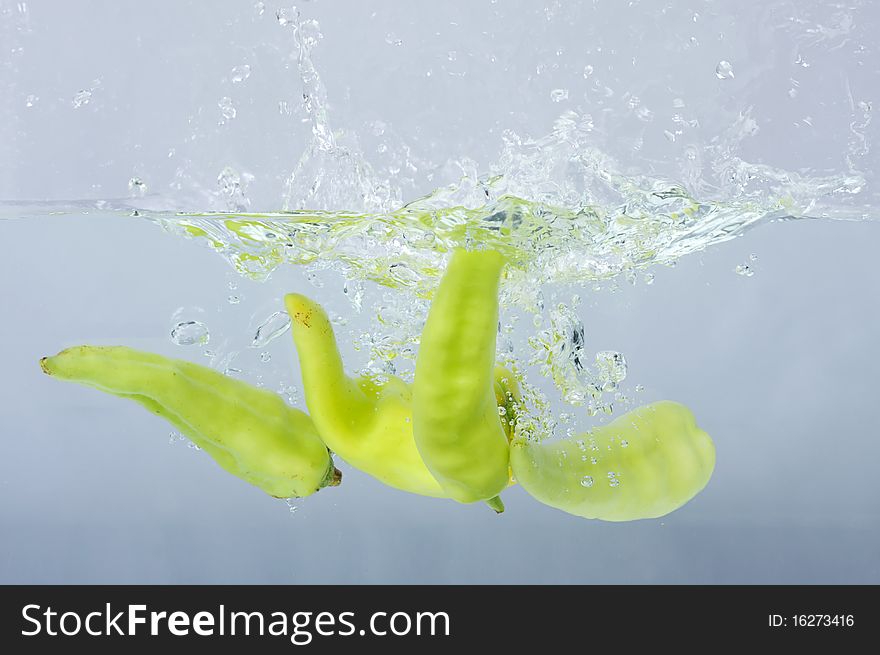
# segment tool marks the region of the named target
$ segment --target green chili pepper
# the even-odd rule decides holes
[[[413,388],[413,431],[416,444],[424,462],[449,496],[463,503],[494,499],[509,483],[509,446],[507,436],[499,418],[494,371],[496,334],[498,329],[498,294],[500,277],[505,260],[497,251],[468,251],[456,249],[434,297],[420,342]]]
[[[715,461],[715,450],[710,437],[697,427],[694,416],[685,406],[669,401],[661,401],[637,409],[580,437],[539,444],[518,436],[511,443],[511,466],[516,479],[525,490],[541,502],[578,516],[609,521],[626,521],[663,516],[684,505],[705,487],[712,474]]]
[[[291,319],[293,336],[300,363],[306,405],[320,435],[329,448],[353,466],[370,474],[389,486],[425,496],[446,497],[445,493],[422,461],[412,437],[412,387],[397,376],[388,376],[383,382],[369,377],[350,378],[345,373],[332,326],[326,313],[319,304],[300,294],[287,294],[285,304]]]
[[[412,386],[396,376],[386,376],[382,381],[369,377],[352,378],[346,375],[332,326],[326,313],[318,303],[300,294],[290,294],[285,297],[286,308],[291,317],[294,342],[299,356],[305,399],[311,416],[324,442],[345,461],[392,487],[425,496],[448,497],[422,460],[413,438],[412,399]],[[512,432],[513,422],[505,417],[498,421],[499,406],[505,407],[505,415],[513,417],[513,404],[519,401],[519,388],[512,373],[501,366],[495,368],[496,420]],[[497,511],[504,508],[499,503],[489,504]]]
[[[168,421],[205,451],[224,469],[276,497],[308,496],[326,485],[338,485],[341,477],[308,415],[288,406],[279,396],[226,376],[210,368],[124,347],[79,346],[65,350],[53,357],[43,358],[40,363],[44,372],[54,377],[83,384],[120,397],[131,399]]]

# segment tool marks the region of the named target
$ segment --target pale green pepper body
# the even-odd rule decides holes
[[[78,346],[41,360],[42,370],[53,377],[86,385],[123,398],[134,400],[152,412],[164,418],[206,452],[224,469],[275,497],[307,496],[327,485],[339,484],[339,474],[309,417],[304,413],[288,406],[279,396],[226,376],[210,368],[124,347]]]
[[[509,442],[499,417],[495,372],[495,346],[498,327],[498,290],[504,258],[495,251],[467,251],[459,249],[455,251],[433,299],[421,340],[416,365],[413,389],[413,433],[419,452],[428,468],[449,496],[462,503],[493,499],[509,484]]]
[[[368,473],[389,486],[420,495],[442,497],[447,495],[423,462],[413,440],[412,423],[412,387],[398,377],[389,376],[381,384],[368,377],[353,379],[346,375],[333,330],[326,313],[320,305],[300,294],[287,294],[285,303],[291,318],[293,336],[299,357],[306,405],[320,435],[329,448],[353,466]]]
[[[517,482],[530,494],[541,502],[578,516],[609,521],[625,521],[663,516],[685,504],[705,487],[714,471],[715,448],[708,435],[698,428],[691,412],[685,406],[669,401],[661,401],[639,408],[579,437],[537,444],[519,437],[511,442],[511,466]]]

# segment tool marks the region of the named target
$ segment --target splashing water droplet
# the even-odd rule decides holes
[[[263,347],[289,330],[291,325],[291,321],[290,317],[286,312],[276,311],[264,320],[258,327],[249,348],[259,348]]]
[[[350,301],[356,312],[360,312],[362,307],[362,302],[364,294],[364,286],[359,280],[346,280],[343,286],[343,292]]]
[[[222,124],[233,119],[237,116],[237,111],[230,97],[224,96],[218,102],[219,109],[224,120],[220,122]]]
[[[738,275],[745,277],[751,277],[755,274],[753,270],[748,264],[740,264],[736,266],[735,271]]]
[[[718,79],[724,79],[735,78],[732,65],[729,61],[721,60],[716,66],[715,70],[715,74]]]
[[[132,177],[128,182],[128,188],[131,195],[135,197],[144,197],[147,191],[147,185],[140,177]]]
[[[236,305],[240,303],[241,301],[241,297],[237,295],[230,295],[227,299],[228,303],[232,305]]]
[[[607,391],[613,390],[627,377],[627,363],[623,353],[616,351],[598,351],[595,356],[595,364],[599,378],[604,383],[603,388]]]
[[[583,76],[585,79],[590,77],[593,73],[594,72],[594,68],[593,66],[589,64],[584,67],[583,72]]]
[[[276,11],[276,18],[279,25],[283,27],[287,27],[295,24],[297,11],[295,8],[281,8]]]
[[[171,339],[176,345],[183,346],[195,345],[198,344],[203,345],[208,343],[210,339],[210,334],[206,325],[199,321],[183,321],[174,326],[171,332]]]
[[[552,101],[558,103],[569,99],[569,93],[568,89],[560,88],[551,90],[550,97]]]
[[[72,100],[72,105],[75,110],[89,104],[92,96],[92,91],[89,89],[82,89],[77,92],[74,96]]]
[[[250,205],[250,201],[246,194],[246,190],[249,184],[254,180],[254,176],[248,173],[244,173],[240,175],[233,169],[227,166],[218,174],[217,183],[220,195],[224,197],[229,211],[246,211]]]
[[[25,100],[25,106],[29,108],[34,106],[38,101],[39,97],[33,94],[28,94]]]
[[[236,66],[230,71],[230,79],[235,84],[241,83],[248,79],[251,73],[251,68],[247,63],[242,65]]]

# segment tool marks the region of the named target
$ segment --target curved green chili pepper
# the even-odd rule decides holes
[[[517,481],[529,493],[541,502],[578,516],[609,521],[625,521],[663,516],[684,505],[705,487],[712,474],[715,461],[715,450],[710,437],[697,427],[693,414],[685,406],[669,401],[660,401],[637,409],[580,437],[538,444],[517,436],[511,443],[511,466]]]
[[[370,474],[389,486],[425,496],[446,497],[446,494],[422,461],[412,437],[412,387],[396,376],[388,376],[387,381],[380,382],[368,377],[350,378],[345,373],[332,326],[322,306],[302,295],[293,293],[285,296],[285,305],[291,317],[292,332],[300,363],[306,405],[320,435],[329,448],[353,466]]]
[[[495,251],[468,251],[456,249],[434,297],[420,342],[413,388],[413,432],[418,450],[429,469],[450,497],[461,502],[471,502],[492,499],[509,484],[509,443],[501,423],[496,399],[494,369],[496,336],[498,328],[498,293],[501,272],[505,262],[503,256]]]
[[[291,319],[293,338],[299,356],[305,400],[317,430],[328,447],[350,464],[392,487],[425,496],[449,497],[422,461],[413,437],[412,412],[412,386],[396,376],[389,376],[381,382],[369,377],[351,378],[346,375],[332,326],[326,313],[318,303],[300,294],[293,293],[285,296],[285,304]],[[505,417],[513,417],[513,406],[519,399],[519,388],[512,373],[499,365],[495,368],[496,422],[499,411],[497,407],[505,407]],[[513,425],[512,418],[503,418],[500,422],[512,433]],[[498,512],[503,508],[499,502],[489,505]]]
[[[210,368],[124,347],[79,346],[65,350],[53,357],[43,358],[40,363],[44,372],[55,378],[79,383],[137,402],[153,413],[163,417],[204,450],[224,469],[275,497],[307,496],[325,486],[339,484],[341,474],[334,467],[329,453],[306,414],[288,406],[279,396],[226,376]]]

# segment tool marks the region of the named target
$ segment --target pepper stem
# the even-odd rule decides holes
[[[341,484],[343,475],[341,471],[333,465],[332,461],[323,482],[320,488],[329,487],[335,487]]]
[[[496,496],[485,501],[488,506],[498,514],[504,513],[505,508],[500,496]]]

